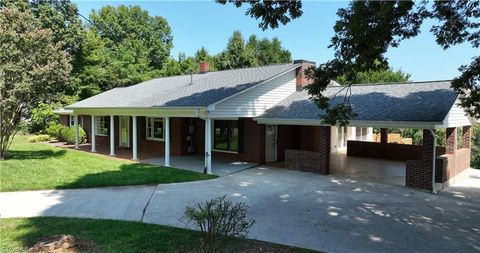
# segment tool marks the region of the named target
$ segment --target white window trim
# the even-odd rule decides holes
[[[108,116],[94,116],[96,117],[95,120],[95,126],[92,127],[95,127],[95,135],[98,136],[108,136],[108,133],[106,134],[101,134],[98,128],[97,128],[99,124],[100,121],[99,118],[103,118],[104,123],[106,120],[104,119]],[[108,132],[108,130],[106,131]]]
[[[233,119],[231,118],[227,118],[223,119],[217,118],[219,119],[214,119],[212,123],[212,127],[211,131],[212,131],[211,135],[212,151],[214,152],[218,152],[232,154],[239,154],[239,152],[238,151],[220,150],[214,148],[215,146],[215,122],[216,120],[221,121],[239,121],[238,118]],[[237,127],[239,127],[238,125]],[[239,139],[238,141],[240,141]]]
[[[164,118],[154,117],[145,117],[145,139],[151,141],[161,141],[161,142],[165,141],[165,123]],[[152,120],[151,125],[152,123],[152,129],[153,127],[154,119],[160,119],[162,122],[162,127],[163,135],[162,133],[163,138],[158,138],[150,137],[148,129],[148,120]]]
[[[74,117],[76,116],[72,115],[69,115],[69,127],[73,127],[75,126],[74,123]],[[83,128],[83,117],[79,115],[78,117],[79,123],[78,121],[79,126]]]

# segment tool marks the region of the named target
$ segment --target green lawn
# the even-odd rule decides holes
[[[156,225],[125,221],[103,220],[48,217],[50,218],[30,218],[0,219],[0,252],[26,252],[32,246],[43,238],[55,235],[64,234],[72,235],[79,240],[81,245],[88,245],[79,248],[81,252],[193,252],[198,251],[200,233],[195,231]],[[307,250],[295,248],[253,240],[233,239],[228,243],[227,252],[308,252]]]
[[[57,148],[44,143],[27,143],[28,136],[17,136],[14,140],[6,159],[0,162],[0,191],[13,191],[49,189],[86,188],[95,187],[152,184],[194,181],[216,178],[216,176],[203,174],[190,171],[147,164],[116,160],[79,151],[62,148]]]

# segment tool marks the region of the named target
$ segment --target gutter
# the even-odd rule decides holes
[[[432,194],[437,194],[436,187],[435,179],[436,171],[436,149],[437,139],[435,133],[433,129],[429,129],[430,132],[433,138],[433,153],[432,170]]]

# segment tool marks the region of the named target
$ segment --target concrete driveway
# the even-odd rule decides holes
[[[398,186],[333,177],[265,167],[257,167],[214,180],[162,185],[155,187],[128,187],[76,190],[0,193],[0,213],[2,217],[29,216],[67,216],[134,220],[152,223],[185,227],[179,220],[186,205],[192,205],[197,202],[224,195],[232,199],[246,202],[250,206],[249,216],[257,221],[249,233],[252,238],[331,252],[480,252],[480,178],[471,178],[463,184],[454,187],[435,195]]]

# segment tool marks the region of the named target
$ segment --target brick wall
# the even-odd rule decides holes
[[[306,126],[292,128],[300,138],[295,138],[299,141],[293,144],[300,148],[298,149],[285,148],[283,143],[281,151],[277,146],[277,151],[284,153],[285,163],[285,167],[290,169],[313,172],[324,174],[329,174],[330,143],[330,127]],[[290,135],[288,135],[280,137],[282,138],[287,137]]]
[[[458,174],[462,172],[470,167],[470,149],[466,148],[462,148],[457,150],[456,154],[447,154],[440,156],[436,159],[436,182],[443,183],[454,177],[457,173]]]
[[[69,115],[59,115],[59,124],[61,124],[68,127],[69,125]]]
[[[416,145],[404,144],[388,143],[384,144],[382,143],[372,142],[356,141],[349,140],[347,143],[347,156],[355,156],[377,158],[382,158],[386,159],[403,161],[410,160],[421,160],[422,156],[422,145]],[[445,154],[445,147],[437,147],[436,149],[437,155],[441,155]]]
[[[319,152],[311,151],[299,150],[285,149],[285,167],[289,169],[303,171],[313,172],[322,174],[327,175],[329,172],[328,166],[320,166],[320,164],[325,164],[324,156]]]

